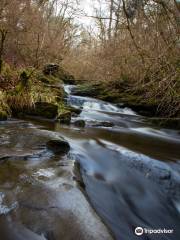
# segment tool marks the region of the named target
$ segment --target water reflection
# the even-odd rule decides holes
[[[155,229],[160,228],[174,229],[174,235],[144,235],[140,239],[172,239],[177,240],[180,235],[180,218],[179,214],[180,198],[180,143],[178,131],[154,127],[147,123],[145,119],[128,109],[122,109],[114,105],[94,99],[69,95],[68,100],[71,104],[82,108],[82,112],[79,118],[86,120],[86,128],[62,125],[37,119],[35,120],[29,119],[25,121],[16,120],[0,123],[0,157],[1,161],[0,170],[0,235],[3,240],[50,240],[69,239],[96,240],[108,240],[112,239],[107,229],[96,215],[87,201],[88,199],[98,214],[106,224],[115,239],[131,240],[139,238],[134,234],[134,229],[138,226]],[[71,144],[71,152],[66,156],[55,155],[46,148],[46,142],[51,138],[62,136]],[[80,168],[85,188],[85,196],[80,191],[75,180],[78,176],[74,176],[74,161],[80,162]],[[105,127],[100,125],[101,121],[113,122],[113,127]],[[98,127],[93,127],[92,122],[98,122]],[[70,94],[71,88],[66,86],[66,91]]]

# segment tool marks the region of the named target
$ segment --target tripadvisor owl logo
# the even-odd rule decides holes
[[[142,227],[136,227],[135,229],[135,233],[138,237],[139,236],[143,235],[144,231]]]
[[[147,229],[149,228],[136,227],[135,230],[135,234],[138,236],[140,236],[144,234],[172,234],[174,233],[174,229],[165,229],[167,228],[160,229],[162,228],[156,229]]]

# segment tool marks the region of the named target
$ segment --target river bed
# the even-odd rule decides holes
[[[42,239],[53,240],[70,239],[84,240],[94,239],[101,240],[107,239],[128,240],[139,239],[134,233],[136,227],[151,229],[170,229],[174,230],[173,234],[143,234],[140,239],[180,239],[180,136],[178,130],[168,129],[162,129],[149,123],[146,118],[139,116],[130,109],[121,107],[92,98],[75,96],[71,95],[71,86],[64,86],[68,94],[67,101],[70,105],[83,109],[79,117],[73,117],[71,126],[61,125],[57,122],[48,122],[41,119],[31,119],[21,120],[13,119],[0,123],[0,234],[3,240],[31,240]],[[53,153],[46,148],[46,142],[51,138],[63,136],[70,143],[71,149],[68,155],[60,156]],[[78,120],[84,120],[86,124],[85,128],[77,127],[72,123]],[[74,170],[76,162],[80,168],[80,181]]]

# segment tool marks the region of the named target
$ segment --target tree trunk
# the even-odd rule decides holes
[[[1,38],[0,45],[0,74],[2,71],[3,63],[3,59],[4,45],[6,38],[7,32],[8,31],[4,29],[0,29]]]

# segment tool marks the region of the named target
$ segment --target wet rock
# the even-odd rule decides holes
[[[83,189],[85,189],[85,185],[81,174],[81,168],[80,163],[76,161],[74,164],[74,167],[73,171],[74,173],[73,180],[77,182],[78,186]]]
[[[65,154],[69,152],[70,150],[70,146],[68,142],[63,139],[56,139],[48,141],[46,145],[47,145],[47,148],[56,154]]]
[[[4,111],[0,111],[0,121],[3,121],[7,120],[8,116],[6,112]]]
[[[35,106],[33,109],[25,111],[27,112],[25,113],[31,115],[35,116],[38,116],[50,119],[55,119],[58,114],[58,106],[54,104],[45,102],[37,102],[36,101]]]
[[[84,120],[78,120],[73,123],[75,126],[84,128],[86,124]]]
[[[169,180],[171,177],[171,172],[168,170],[157,167],[156,168],[156,169],[158,172],[159,179],[164,180]]]
[[[114,123],[110,122],[101,122],[94,124],[94,126],[99,127],[113,127],[114,125]]]
[[[94,177],[98,180],[105,181],[105,177],[100,173],[94,173]]]
[[[60,123],[69,124],[70,124],[71,120],[71,112],[70,111],[66,111],[64,112],[63,112],[59,114],[57,119],[58,119]]]
[[[0,233],[1,239],[6,240],[20,240],[24,239],[29,240],[45,240],[47,239],[43,236],[36,233],[32,231],[28,228],[22,224],[18,223],[15,221],[8,221],[7,217],[3,215],[0,219]]]
[[[80,109],[75,107],[69,106],[67,106],[66,109],[70,111],[72,114],[72,116],[77,116],[83,111]]]

